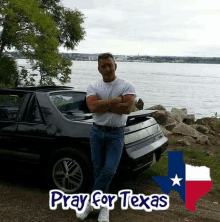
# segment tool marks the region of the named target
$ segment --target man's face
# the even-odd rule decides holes
[[[113,81],[116,77],[115,76],[115,71],[117,67],[117,65],[111,57],[104,59],[100,59],[98,63],[98,69],[101,74],[102,74],[104,82],[109,82]]]

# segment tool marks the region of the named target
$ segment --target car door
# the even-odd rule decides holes
[[[21,92],[5,91],[1,91],[0,94],[0,157],[3,158],[12,158],[12,152],[13,150],[16,146],[15,136],[18,124],[17,117],[18,119],[19,112],[21,108],[26,94]]]
[[[25,111],[25,113],[23,117],[19,122],[18,127],[16,134],[16,140],[18,145],[13,151],[13,157],[18,160],[34,163],[39,163],[41,150],[44,149],[53,138],[49,137],[47,133],[47,129],[48,125],[46,125],[40,110],[40,108],[35,94],[33,94]]]

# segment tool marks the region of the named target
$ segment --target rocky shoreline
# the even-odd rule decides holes
[[[165,109],[162,105],[156,105],[145,109],[144,110],[158,110],[158,112],[152,115],[160,126],[165,136],[169,139],[173,139],[175,135],[179,138],[174,142],[178,145],[185,146],[189,146],[193,144],[210,145],[216,146],[220,145],[220,120],[215,117],[207,117],[195,120],[195,115],[187,114],[187,109],[185,108],[180,109],[172,108],[170,112]],[[135,104],[132,110],[133,111],[143,110],[143,107],[144,108],[144,104],[142,99],[137,100],[139,101],[135,101]]]

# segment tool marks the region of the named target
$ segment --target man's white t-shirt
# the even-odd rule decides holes
[[[116,78],[113,82],[106,83],[101,79],[89,85],[87,89],[87,93],[86,97],[97,94],[103,99],[110,99],[121,95],[122,96],[129,94],[132,94],[136,96],[135,88],[133,87],[132,83],[128,81],[121,78],[116,77]],[[118,114],[106,111],[107,112],[99,113],[93,113],[93,120],[97,125],[108,126],[116,127],[125,126],[126,124],[128,114]]]

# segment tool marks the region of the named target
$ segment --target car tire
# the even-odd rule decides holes
[[[92,162],[86,157],[86,155],[73,148],[65,148],[57,150],[53,153],[49,160],[49,162],[45,169],[47,183],[51,189],[57,189],[61,190],[65,193],[85,193],[91,190],[94,181],[93,170]]]

